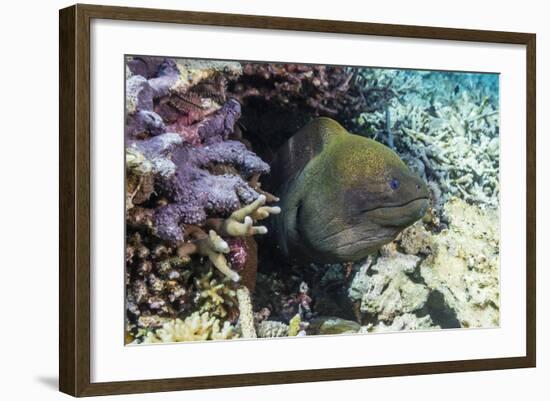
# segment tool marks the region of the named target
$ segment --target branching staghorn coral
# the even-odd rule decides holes
[[[481,202],[494,207],[498,204],[499,185],[498,181],[499,169],[499,116],[498,91],[494,86],[499,84],[497,77],[490,74],[461,74],[437,72],[410,72],[394,70],[364,69],[366,74],[375,76],[399,96],[392,96],[385,110],[362,113],[356,120],[358,131],[376,139],[385,140],[387,133],[391,133],[395,147],[412,169],[439,187],[445,200],[453,195],[472,202]]]
[[[266,201],[266,195],[259,195],[257,199],[251,203],[235,211],[226,219],[210,219],[206,221],[207,226],[211,227],[223,236],[236,237],[245,237],[254,235],[267,233],[267,228],[264,226],[253,226],[254,220],[262,220],[268,217],[272,214],[279,214],[282,210],[278,207],[264,206]]]
[[[223,280],[218,279],[211,269],[205,273],[194,279],[195,289],[195,297],[194,302],[197,308],[200,313],[206,312],[218,318],[234,322],[239,315],[238,308],[237,294],[232,285]]]
[[[229,252],[229,246],[214,230],[210,230],[208,234],[207,234],[196,226],[189,229],[189,235],[192,241],[187,241],[180,244],[178,248],[178,255],[182,258],[189,258],[190,255],[196,254],[207,257],[218,270],[228,278],[234,282],[239,281],[239,275],[230,268],[223,254]]]
[[[193,254],[197,254],[208,257],[214,266],[228,278],[235,282],[239,281],[240,277],[238,273],[231,269],[224,254],[231,252],[229,246],[218,233],[227,237],[245,237],[260,234],[265,234],[268,230],[263,226],[253,226],[253,219],[248,215],[260,215],[265,218],[271,213],[279,213],[281,209],[262,206],[265,202],[265,195],[260,195],[258,199],[249,205],[235,211],[231,215],[228,219],[210,219],[205,224],[211,228],[208,234],[196,226],[188,227],[187,234],[192,240],[180,244],[178,248],[178,255],[183,258],[188,257]]]

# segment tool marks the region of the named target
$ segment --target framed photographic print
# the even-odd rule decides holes
[[[535,367],[535,34],[82,5],[60,10],[60,391],[76,396],[162,391],[531,367]]]

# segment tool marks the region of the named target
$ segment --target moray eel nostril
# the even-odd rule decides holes
[[[284,257],[294,263],[334,263],[357,260],[377,250],[383,245],[391,241],[406,227],[423,217],[428,207],[428,191],[424,182],[409,170],[396,153],[387,147],[373,140],[349,133],[337,122],[328,118],[319,118],[312,121],[293,136],[279,149],[272,164],[270,190],[280,197],[281,214],[273,217],[271,224],[275,240]]]

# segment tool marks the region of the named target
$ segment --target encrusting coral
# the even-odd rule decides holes
[[[500,303],[499,286],[499,220],[498,211],[490,208],[481,208],[471,205],[459,199],[451,199],[445,206],[445,212],[449,219],[449,227],[436,236],[431,236],[431,241],[427,244],[433,251],[421,265],[421,275],[430,289],[439,291],[443,296],[446,304],[455,311],[462,327],[497,327],[499,323],[499,307]]]
[[[377,316],[378,320],[391,322],[396,316],[421,309],[427,301],[429,291],[425,286],[413,282],[407,274],[413,273],[421,258],[414,255],[405,255],[394,251],[388,256],[380,257],[372,267],[367,264],[363,266],[356,276],[350,287],[350,297],[360,302],[362,312]],[[367,270],[371,270],[372,275],[367,275]]]
[[[184,237],[180,224],[204,224],[208,215],[228,216],[238,209],[259,199],[264,203],[266,199],[249,186],[246,180],[269,171],[269,166],[251,152],[246,149],[244,144],[236,141],[220,141],[208,146],[196,147],[184,143],[179,135],[174,133],[167,133],[152,138],[129,143],[129,151],[134,155],[132,161],[133,172],[137,169],[135,160],[142,160],[141,170],[151,170],[155,176],[155,186],[157,194],[166,198],[166,204],[160,205],[154,210],[153,221],[153,228],[158,238],[174,241],[181,241]],[[232,169],[228,173],[218,174],[208,170],[215,166],[228,166]],[[278,209],[264,207],[256,217],[265,217],[271,213],[276,213]],[[142,167],[144,164],[152,168]]]

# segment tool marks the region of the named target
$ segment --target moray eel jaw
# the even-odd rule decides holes
[[[383,227],[396,227],[401,230],[411,224],[423,217],[427,210],[428,206],[428,198],[422,197],[410,201],[404,204],[396,206],[390,206],[377,208],[373,210],[368,210],[364,212],[369,216],[369,220]]]
[[[418,198],[397,206],[380,207],[363,212],[353,225],[346,229],[340,230],[340,224],[334,224],[334,230],[323,236],[316,236],[309,241],[315,250],[307,256],[318,263],[338,263],[359,260],[376,251],[382,246],[393,241],[402,230],[424,216],[428,206],[428,198]]]

